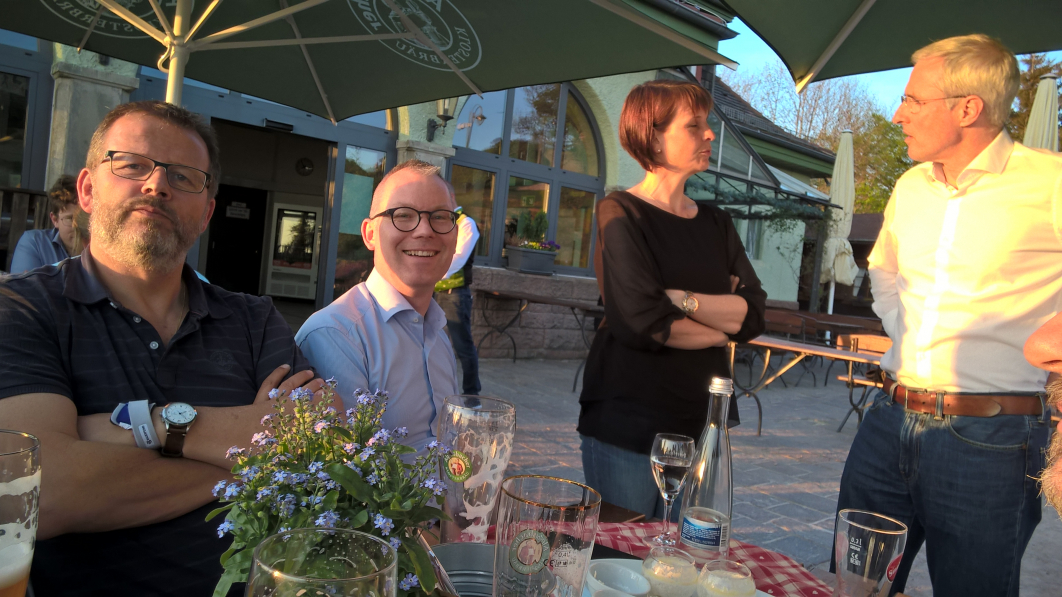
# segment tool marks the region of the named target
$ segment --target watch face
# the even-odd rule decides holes
[[[175,402],[166,406],[163,412],[163,418],[172,424],[183,425],[191,423],[197,414],[194,408],[190,405],[185,403]]]

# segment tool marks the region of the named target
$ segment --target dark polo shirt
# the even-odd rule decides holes
[[[184,267],[183,280],[188,289],[189,313],[167,347],[151,324],[116,302],[93,274],[94,264],[88,250],[82,256],[0,280],[0,399],[30,393],[54,393],[73,400],[79,415],[111,413],[118,403],[146,399],[160,405],[177,402],[216,407],[250,405],[265,378],[281,364],[290,364],[294,373],[311,368],[294,342],[291,330],[269,298],[233,293],[200,281],[189,266]],[[37,597],[84,595],[133,596],[168,595],[187,597],[210,595],[223,570],[218,559],[231,543],[231,538],[219,539],[215,528],[222,520],[203,521],[216,502],[172,520],[142,527],[91,534],[68,534],[37,543],[31,579]],[[42,461],[45,472],[48,463],[46,453]]]

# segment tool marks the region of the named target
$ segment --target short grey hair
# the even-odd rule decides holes
[[[1010,115],[1011,108],[1019,86],[1019,68],[1014,54],[999,41],[984,34],[973,34],[939,40],[916,51],[912,56],[912,63],[916,64],[921,60],[938,57],[943,59],[943,75],[938,86],[946,96],[976,95],[981,98],[984,104],[983,114],[988,123],[1001,130]],[[949,106],[954,107],[956,100],[948,100]]]
[[[415,159],[412,159],[398,164],[386,174],[384,176],[376,187],[373,196],[370,209],[370,217],[376,215],[379,210],[379,205],[383,197],[383,191],[389,179],[394,175],[401,172],[408,171],[426,177],[437,177],[444,185],[447,189],[451,199],[454,200],[454,191],[452,185],[443,178],[441,168],[427,162]]]

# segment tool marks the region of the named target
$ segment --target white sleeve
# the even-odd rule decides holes
[[[443,279],[448,278],[461,269],[472,256],[476,243],[480,237],[477,225],[471,217],[466,216],[460,218],[458,222],[458,239],[457,246],[453,260]]]
[[[871,287],[873,299],[872,310],[881,318],[883,327],[887,335],[895,341],[897,340],[897,317],[899,309],[899,296],[896,281],[898,274],[898,264],[896,256],[895,238],[891,231],[891,224],[894,213],[896,197],[894,192],[886,208],[880,233],[868,259],[869,265],[868,270],[871,280]]]

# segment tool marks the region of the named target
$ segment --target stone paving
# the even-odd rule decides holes
[[[791,556],[829,584],[833,582],[828,572],[834,515],[841,472],[856,429],[854,416],[840,433],[835,432],[847,410],[847,390],[834,379],[823,389],[824,366],[814,368],[819,385],[812,387],[810,375],[788,389],[777,383],[759,394],[764,408],[763,436],[755,436],[755,403],[745,398],[739,403],[743,424],[731,430],[734,479],[733,537]],[[579,410],[577,393],[570,392],[578,361],[483,359],[480,368],[484,393],[508,399],[517,404],[518,428],[510,468],[513,474],[545,474],[583,481],[579,442],[575,427]],[[1062,521],[1049,505],[1025,555],[1021,580],[1022,596],[1059,596],[1058,581],[1052,578],[1062,546]],[[932,593],[923,551],[917,560],[905,593],[913,597],[929,597]],[[800,368],[786,374],[786,380],[796,380]],[[834,366],[832,374],[836,376],[841,368]]]

